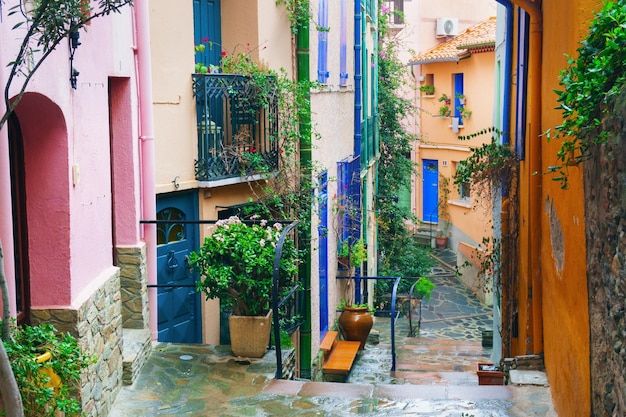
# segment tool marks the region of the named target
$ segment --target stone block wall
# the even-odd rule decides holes
[[[131,329],[144,329],[149,327],[148,306],[147,277],[146,258],[146,248],[145,243],[137,246],[120,246],[116,247],[118,266],[120,269],[121,283],[122,313],[123,327]]]
[[[623,84],[620,93],[607,111],[610,116],[603,124],[604,129],[610,131],[610,139],[603,145],[590,147],[591,158],[584,163],[585,215],[587,250],[587,273],[589,298],[589,313],[591,341],[591,414],[595,416],[626,416],[626,157],[626,84]]]
[[[82,305],[77,310],[63,309],[31,310],[31,316],[32,324],[51,323],[60,331],[68,332],[77,338],[82,351],[88,355],[94,355],[98,359],[83,372],[80,393],[82,399],[84,415],[90,417],[107,416],[122,384],[122,310],[120,292],[120,275],[118,269],[114,269],[113,275]]]

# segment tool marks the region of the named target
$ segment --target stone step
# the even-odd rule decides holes
[[[151,352],[152,345],[151,342],[151,334],[149,329],[133,329],[123,328],[123,346],[122,350],[123,362],[123,381],[124,385],[132,385],[142,368]]]
[[[483,400],[508,400],[512,397],[511,388],[507,386],[452,385],[441,384],[437,385],[389,384],[372,385],[368,384],[346,384],[331,382],[315,382],[280,380],[272,380],[263,389],[264,394],[288,396],[319,397],[364,398],[375,398],[393,400],[419,399],[426,400],[465,400],[470,401]]]

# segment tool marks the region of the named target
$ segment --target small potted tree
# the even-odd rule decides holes
[[[190,254],[190,265],[199,272],[201,279],[198,283],[198,290],[203,292],[207,298],[218,298],[233,311],[229,318],[231,349],[236,356],[249,357],[263,357],[269,343],[271,312],[270,305],[272,290],[274,260],[277,246],[283,228],[280,223],[269,224],[266,220],[247,224],[234,215],[228,219],[218,221],[215,229],[198,250]],[[292,238],[288,238],[284,240],[282,256],[280,260],[279,288],[289,290],[298,271],[299,253]]]

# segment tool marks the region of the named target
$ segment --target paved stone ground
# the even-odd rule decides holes
[[[269,350],[263,359],[253,359],[248,362],[237,362],[226,346],[157,344],[138,379],[131,387],[123,387],[109,416],[113,417],[130,416],[321,416],[325,417],[363,415],[375,416],[516,417],[556,417],[548,386],[479,386],[475,371],[476,363],[488,361],[491,351],[480,344],[481,331],[491,327],[489,311],[482,307],[447,268],[434,269],[433,280],[437,286],[430,301],[423,306],[422,325],[417,337],[409,337],[408,318],[402,318],[396,325],[396,371],[392,373],[390,326],[388,318],[377,317],[374,330],[379,333],[379,344],[367,344],[365,351],[359,355],[347,382],[343,383],[274,380],[275,362],[274,352]]]

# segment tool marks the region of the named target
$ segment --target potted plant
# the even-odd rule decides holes
[[[81,384],[81,371],[94,361],[82,353],[76,339],[68,333],[60,334],[52,324],[44,324],[37,326],[16,326],[14,322],[11,327],[10,337],[4,341],[4,346],[20,391],[25,415],[52,416],[60,415],[71,416],[80,416],[82,412],[82,403],[75,390]]]
[[[271,313],[270,304],[272,292],[273,268],[276,249],[282,230],[282,225],[278,223],[270,224],[265,220],[248,224],[243,222],[235,215],[228,219],[218,221],[212,234],[204,240],[203,244],[197,251],[190,254],[190,264],[200,275],[201,279],[197,285],[198,290],[203,292],[207,298],[219,298],[232,312],[229,318],[231,349],[236,356],[253,357],[262,357],[269,343]],[[287,238],[284,242],[282,256],[280,261],[279,288],[289,290],[292,279],[298,273],[299,255],[293,239]]]
[[[504,372],[498,369],[498,367],[491,363],[477,363],[477,374],[479,382],[479,385],[503,385],[504,381]]]
[[[421,86],[420,86],[419,90],[425,95],[430,96],[434,95],[435,91],[435,89],[434,85],[426,84]]]
[[[438,101],[443,103],[446,105],[444,106],[449,106],[451,104],[451,100],[449,96],[447,94],[443,93],[438,99]]]
[[[338,327],[344,340],[359,341],[360,345],[359,350],[363,350],[372,327],[373,327],[373,309],[367,303],[357,304],[351,304],[342,299],[338,307],[341,313],[338,319]]]
[[[457,100],[458,100],[460,105],[463,106],[465,105],[466,100],[466,96],[462,93],[457,93],[456,96]]]
[[[440,107],[438,113],[440,117],[449,117],[451,114],[450,108],[446,105]]]

